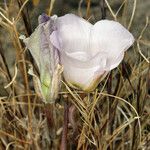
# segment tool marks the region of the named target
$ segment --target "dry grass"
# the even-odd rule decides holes
[[[96,150],[150,150],[150,144],[150,90],[150,72],[149,57],[148,50],[150,46],[150,39],[148,39],[149,33],[148,29],[149,25],[149,21],[148,16],[145,15],[145,24],[139,20],[140,32],[134,30],[136,26],[134,22],[136,14],[140,13],[136,7],[140,5],[140,1],[134,0],[122,0],[122,1],[115,12],[113,8],[114,4],[107,0],[103,1],[103,7],[105,7],[102,12],[106,10],[108,18],[112,18],[124,24],[131,32],[135,33],[136,41],[133,47],[127,52],[124,60],[121,65],[110,73],[100,84],[94,92],[86,93],[69,88],[63,80],[61,85],[63,85],[58,98],[53,106],[44,104],[35,92],[34,89],[32,77],[28,74],[28,69],[31,64],[36,67],[32,58],[28,51],[25,48],[19,37],[22,34],[30,35],[33,29],[31,27],[31,16],[32,10],[28,11],[28,4],[31,0],[7,0],[7,4],[5,0],[0,2],[0,149],[29,150],[27,149],[39,150],[64,149],[65,144],[67,144],[68,149]],[[89,19],[95,18],[92,8],[92,0],[87,0],[87,6],[85,12],[85,16]],[[56,8],[55,5],[55,0],[52,0],[47,9],[48,14],[53,14]],[[83,1],[81,0],[76,10],[80,16],[84,15],[82,7]],[[39,4],[39,0],[33,0],[33,9]],[[51,109],[55,110],[56,114],[52,116]],[[62,139],[62,131],[67,138]],[[63,122],[64,118],[68,118],[68,121]],[[55,123],[52,123],[51,118],[53,118]],[[63,131],[63,127],[66,128],[66,132]],[[99,14],[101,9],[99,7]],[[66,126],[68,123],[68,130]]]

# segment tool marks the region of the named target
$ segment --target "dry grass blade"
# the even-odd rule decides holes
[[[52,12],[54,6],[55,0],[50,0],[50,4],[48,12],[48,15],[51,16]]]
[[[148,26],[149,22],[149,18],[147,16],[146,19],[146,23],[139,36],[137,40],[137,47],[140,54],[144,59],[147,63],[150,63],[149,61],[144,55],[141,50],[140,45],[140,40],[141,40],[144,33],[144,32]]]

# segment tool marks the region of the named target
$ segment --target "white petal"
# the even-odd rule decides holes
[[[105,70],[108,71],[109,71],[115,68],[120,64],[124,57],[124,52],[120,54],[119,53],[117,58],[117,56],[115,57],[110,58],[110,60],[108,57],[106,66]]]
[[[105,57],[103,57],[99,56],[89,61],[82,62],[75,59],[71,57],[64,54],[62,55],[61,56],[61,62],[64,68],[64,72],[63,72],[65,80],[71,85],[75,87],[77,87],[83,90],[89,89],[90,90],[92,86],[93,88],[95,83],[94,81],[100,77],[100,75],[104,74],[105,70],[104,70],[106,63]],[[96,84],[100,83],[99,82],[99,80],[98,80]]]
[[[114,21],[103,20],[98,22],[93,26],[93,27],[91,31],[91,38],[90,49],[92,49],[92,55],[96,55],[98,53],[104,53],[107,57],[107,59],[106,70],[110,70],[114,68],[120,63],[123,58],[123,55],[126,50],[133,44],[134,40],[134,39],[131,33],[126,29],[119,23]]]
[[[67,15],[60,17],[59,16],[57,20],[56,18],[56,31],[53,32],[50,37],[51,41],[55,47],[57,47],[59,50],[71,53],[71,52],[84,51],[88,51],[89,45],[90,28],[92,27],[92,24],[91,24],[85,20],[84,19],[72,14],[67,14]]]
[[[100,65],[101,67],[101,69],[105,69],[106,63],[106,56],[102,54],[99,53],[99,54],[94,57],[87,60],[86,59],[84,55],[80,52],[76,53],[61,53],[60,57],[61,59],[61,64],[64,65],[64,63],[68,63],[67,64],[75,67],[85,69],[83,68],[87,69],[95,67]],[[79,60],[81,57],[83,59],[81,60]],[[84,58],[86,60],[83,60]],[[82,54],[83,56],[80,55]],[[80,58],[78,59],[76,58]]]
[[[63,74],[65,79],[68,83],[74,87],[78,88],[83,90],[90,89],[90,87],[92,87],[94,83],[93,83],[97,76],[95,76],[95,73],[99,70],[99,66],[93,68],[89,68],[85,69],[79,68],[72,66],[66,64],[64,68],[64,70]],[[98,77],[104,73],[104,71],[99,72],[100,75]],[[97,81],[98,83],[97,84],[100,82],[98,81]]]

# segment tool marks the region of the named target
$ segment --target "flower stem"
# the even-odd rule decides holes
[[[56,136],[56,119],[55,108],[55,104],[46,104],[45,107],[45,112],[47,119],[47,121],[50,133],[51,138],[54,139]]]
[[[68,109],[69,111],[68,101],[66,97],[66,101],[64,103],[64,118],[63,129],[61,143],[61,148],[59,149],[63,150],[67,150],[67,140],[68,126]]]

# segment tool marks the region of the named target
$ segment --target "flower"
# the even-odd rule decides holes
[[[84,19],[72,14],[68,14],[64,16],[60,17],[55,16],[49,17],[44,14],[39,17],[39,25],[34,32],[30,37],[24,40],[27,47],[30,51],[39,69],[40,75],[40,82],[39,86],[40,92],[43,98],[47,101],[51,102],[57,97],[59,84],[60,80],[60,75],[62,70],[59,64],[63,65],[63,74],[64,78],[68,84],[72,87],[86,91],[90,91],[94,90],[99,83],[107,74],[111,70],[117,67],[123,59],[125,51],[133,44],[134,38],[130,32],[126,29],[119,23],[114,21],[107,20],[103,20],[99,21],[93,25]],[[30,74],[35,75],[31,72],[30,70]]]
[[[54,23],[57,17],[58,16],[48,17],[47,15],[43,14],[40,16],[39,17],[39,25],[32,34],[31,36],[25,39],[23,39],[26,46],[30,51],[36,63],[39,70],[40,78],[34,73],[32,67],[29,70],[29,74],[33,76],[36,80],[36,85],[35,87],[43,101],[46,103],[53,103],[57,97],[60,84],[60,80],[62,69],[62,68],[59,63],[59,59],[58,50],[52,45],[50,40],[50,36],[54,29]]]
[[[123,59],[125,51],[133,44],[134,38],[130,32],[126,29],[119,23],[114,21],[107,20],[103,20],[99,21],[93,25],[84,19],[72,14],[66,14],[65,16],[59,17],[55,20],[55,27],[53,32],[51,33],[50,38],[51,43],[59,50],[61,63],[63,66],[63,75],[65,79],[69,85],[75,88],[81,89],[85,91],[91,91],[96,88],[96,87],[109,71],[117,67]]]

